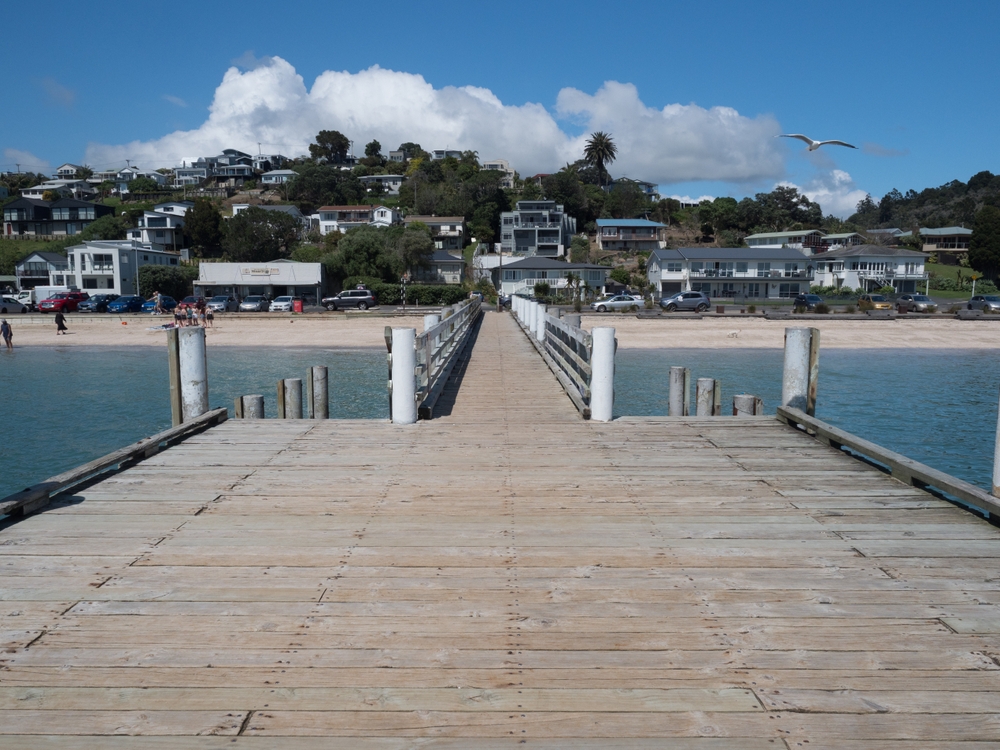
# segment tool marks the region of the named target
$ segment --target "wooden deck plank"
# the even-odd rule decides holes
[[[629,418],[606,424],[584,422],[508,316],[487,315],[459,387],[449,386],[447,414],[404,428],[381,421],[230,421],[53,503],[48,511],[0,529],[0,745],[6,748],[338,748],[468,747],[681,748],[987,748],[1000,739],[1000,529],[771,420]]]

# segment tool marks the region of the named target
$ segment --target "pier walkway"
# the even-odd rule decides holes
[[[436,419],[405,427],[366,421],[228,421],[0,530],[0,735],[4,750],[158,748],[394,749],[399,748],[827,748],[1000,748],[1000,530],[919,490],[915,490],[770,418],[583,421],[510,316],[487,313],[458,389],[446,392]]]

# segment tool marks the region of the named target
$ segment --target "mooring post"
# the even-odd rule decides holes
[[[1000,415],[998,415],[998,421],[995,442],[992,487],[992,494],[997,497],[1000,497]]]
[[[277,415],[278,419],[286,419],[286,393],[283,379],[277,380],[276,393]]]
[[[186,422],[195,419],[208,411],[209,403],[206,348],[205,339],[205,329],[200,327],[190,327],[177,330],[178,338],[178,358],[181,402],[182,410],[182,421]]]
[[[424,332],[425,332],[437,324],[441,321],[441,316],[438,314],[425,314],[423,317],[423,328]]]
[[[181,396],[180,362],[179,347],[179,338],[178,334],[180,329],[175,328],[167,331],[169,391],[172,421],[172,426],[179,426],[183,421],[183,404]]]
[[[310,410],[310,418],[317,419],[329,419],[329,411],[328,372],[328,366],[314,366],[309,369],[310,383],[311,387],[309,396]]]
[[[285,419],[302,419],[303,412],[302,381],[300,378],[290,378],[283,381],[284,385]]]
[[[679,366],[671,366],[669,372],[669,383],[668,416],[674,416],[678,417],[689,416],[690,370]]]
[[[412,328],[392,328],[392,378],[391,407],[392,422],[396,424],[414,424],[417,420],[416,388],[415,373],[416,360],[415,353],[415,343],[416,331]]]
[[[698,378],[696,386],[696,416],[716,416],[716,395],[718,391],[716,380],[711,378]]]
[[[733,396],[733,416],[738,417],[743,417],[758,416],[763,414],[763,403],[762,399],[750,394],[738,394]]]
[[[243,419],[244,417],[243,396],[234,398],[234,419]]]
[[[607,422],[613,419],[614,392],[615,356],[616,343],[615,338],[615,327],[598,327],[591,330],[592,342],[591,373],[591,420]]]
[[[812,417],[815,413],[815,407],[818,377],[820,333],[818,328],[785,328],[784,364],[782,386],[782,406],[799,409]]]
[[[264,419],[264,396],[259,394],[253,395],[247,395],[242,397],[242,410],[244,419]]]
[[[533,332],[536,340],[540,343],[544,343],[545,339],[545,329],[546,325],[545,321],[547,313],[547,306],[543,304],[539,303]]]

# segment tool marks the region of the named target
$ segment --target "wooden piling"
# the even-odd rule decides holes
[[[668,416],[689,416],[690,376],[690,370],[684,367],[674,366],[669,369],[669,383]]]

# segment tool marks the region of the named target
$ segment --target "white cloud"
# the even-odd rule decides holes
[[[46,77],[39,82],[41,86],[53,103],[67,108],[71,107],[74,102],[76,95],[74,91],[60,84],[54,79],[50,77]]]
[[[796,187],[812,201],[819,203],[825,215],[832,214],[841,218],[846,218],[855,212],[857,203],[863,199],[867,193],[856,186],[849,173],[835,168],[832,172],[819,174],[804,186],[800,186],[790,182],[783,182],[778,184]]]
[[[10,148],[6,148],[3,152],[4,161],[7,166],[6,169],[13,171],[19,168],[21,172],[31,172],[48,174],[51,168],[51,166],[49,162],[36,156],[29,152],[17,149]]]
[[[683,203],[699,203],[706,200],[711,202],[715,200],[716,196],[704,195],[697,198],[693,198],[688,195],[682,196],[675,194],[668,197]]]
[[[187,102],[179,97],[167,94],[164,94],[162,97],[164,100],[179,107],[185,108],[188,106]]]
[[[248,52],[228,70],[216,91],[207,120],[195,130],[174,132],[156,140],[118,145],[90,144],[85,155],[90,164],[132,159],[147,167],[170,166],[231,147],[253,152],[260,141],[266,149],[292,156],[305,153],[319,129],[336,129],[353,139],[356,153],[369,141],[377,138],[386,152],[409,140],[428,148],[476,149],[481,159],[506,158],[523,175],[553,171],[581,156],[586,135],[572,136],[561,129],[554,116],[539,104],[505,105],[490,90],[473,86],[433,88],[422,76],[374,67],[359,72],[325,71],[309,89],[290,63],[278,57],[257,57]],[[785,173],[782,157],[771,136],[781,131],[772,116],[749,118],[725,107],[706,109],[693,105],[669,105],[660,110],[645,106],[634,85],[608,82],[592,95],[566,88],[557,95],[557,114],[585,126],[586,133],[601,129],[611,133],[620,151],[611,172],[661,184],[697,180],[740,182],[779,178]]]

